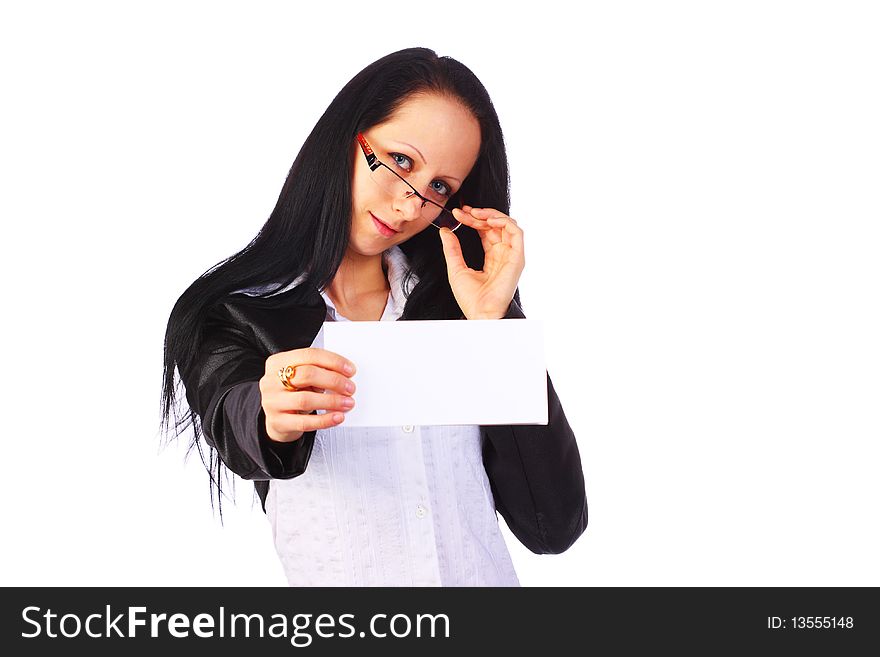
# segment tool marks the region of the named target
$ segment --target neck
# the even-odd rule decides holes
[[[354,253],[349,249],[329,286],[326,291],[336,304],[337,300],[343,305],[349,306],[357,303],[358,299],[371,294],[386,292],[390,289],[382,255],[366,256]]]

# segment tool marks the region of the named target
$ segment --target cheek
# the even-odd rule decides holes
[[[370,209],[379,212],[377,208],[381,208],[382,200],[381,196],[375,185],[370,179],[364,181],[360,181],[353,192],[352,199],[353,208],[356,212],[363,213]]]

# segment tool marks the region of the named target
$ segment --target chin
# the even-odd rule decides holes
[[[369,257],[381,254],[385,250],[394,242],[389,241],[385,245],[371,240],[358,241],[356,242],[352,240],[349,243],[349,250],[361,256]]]

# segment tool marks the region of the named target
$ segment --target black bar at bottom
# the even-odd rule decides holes
[[[336,654],[348,650],[378,650],[385,654],[447,654],[451,650],[475,647],[522,654],[529,651],[616,652],[673,650],[677,654],[711,654],[738,649],[793,650],[848,655],[852,649],[878,645],[880,605],[876,588],[524,588],[518,589],[258,588],[4,588],[1,623],[4,654],[20,654],[28,648],[47,655],[81,648],[91,654],[115,654],[129,647],[146,647],[170,656],[202,648],[235,654],[255,648],[262,654],[286,654],[303,647],[310,654]]]

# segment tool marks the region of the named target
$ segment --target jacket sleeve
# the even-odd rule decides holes
[[[288,443],[273,441],[267,436],[259,382],[265,372],[265,362],[270,354],[262,352],[249,337],[247,330],[234,320],[225,305],[219,304],[208,311],[203,335],[195,362],[179,370],[189,405],[200,417],[205,441],[217,451],[222,461],[230,470],[244,479],[261,480],[291,478],[303,473],[310,456],[316,431],[307,432],[298,440]]]
[[[582,465],[575,437],[565,415],[548,373],[548,425],[488,425],[481,427],[484,436],[483,453],[484,463],[498,510],[515,536],[531,551],[538,554],[561,553],[568,549],[586,529],[588,513]],[[504,318],[526,318],[519,306],[514,300]]]

